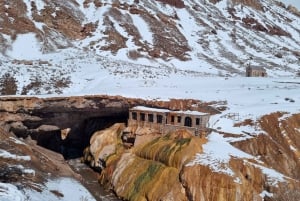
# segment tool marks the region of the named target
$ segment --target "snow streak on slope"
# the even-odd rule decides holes
[[[30,60],[39,59],[43,58],[43,56],[40,49],[41,48],[37,39],[33,33],[28,33],[26,34],[18,35],[17,38],[12,45],[12,49],[6,53],[10,56],[10,57],[21,60],[24,59]]]

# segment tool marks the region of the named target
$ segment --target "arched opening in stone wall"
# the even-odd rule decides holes
[[[184,126],[191,127],[192,127],[192,121],[191,117],[185,117],[185,119]]]

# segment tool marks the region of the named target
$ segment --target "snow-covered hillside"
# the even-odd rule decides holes
[[[179,8],[156,1],[120,1],[90,2],[81,0],[73,1],[53,1],[41,0],[32,2],[15,0],[2,2],[1,19],[0,38],[3,44],[0,65],[2,77],[5,73],[14,78],[17,85],[17,94],[28,95],[70,95],[105,94],[156,99],[183,98],[192,98],[207,101],[221,100],[227,101],[229,112],[234,113],[239,111],[256,116],[276,111],[298,112],[299,96],[300,18],[283,4],[270,0],[250,1],[246,4],[238,1],[222,0],[215,4],[206,0],[196,1],[184,1],[184,8]],[[245,78],[245,68],[247,64],[267,68],[268,78]],[[22,17],[16,14],[23,13]]]
[[[70,95],[105,94],[156,99],[183,98],[192,98],[207,101],[227,101],[229,114],[243,111],[245,118],[249,113],[255,118],[267,113],[278,111],[299,112],[299,97],[300,19],[297,12],[276,1],[269,0],[251,1],[239,1],[221,0],[214,4],[207,0],[195,1],[184,1],[184,8],[178,8],[160,1],[114,1],[92,2],[80,0],[74,1],[56,1],[41,0],[32,2],[19,0],[1,2],[0,38],[2,42],[0,66],[2,79],[5,74],[13,78],[17,84],[15,93],[25,95]],[[268,78],[245,78],[245,68],[248,64],[265,68],[268,74]]]
[[[55,85],[62,79],[68,83],[73,82],[72,89],[78,87],[76,76],[85,87],[96,83],[87,81],[107,75],[112,78],[117,74],[123,77],[138,77],[161,78],[161,75],[168,75],[172,72],[186,75],[186,79],[196,76],[244,76],[244,72],[247,65],[265,67],[270,77],[295,77],[299,69],[300,45],[300,18],[294,13],[278,2],[270,0],[250,1],[254,4],[233,3],[229,0],[223,0],[213,4],[207,0],[195,1],[184,1],[184,8],[177,8],[159,1],[118,1],[90,2],[81,0],[73,1],[49,1],[45,0],[31,1],[14,0],[1,2],[0,38],[1,44],[1,75],[9,71],[18,81],[18,94],[27,86],[28,90],[23,94],[56,93],[65,91],[59,90],[55,91]],[[33,82],[38,86],[29,86]],[[37,85],[36,80],[42,81]]]

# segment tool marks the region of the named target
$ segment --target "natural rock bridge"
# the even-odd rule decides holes
[[[181,100],[159,101],[148,101],[140,99],[128,98],[117,96],[106,96],[101,96],[62,97],[48,98],[24,97],[0,97],[0,122],[5,129],[11,131],[19,137],[25,138],[29,136],[36,141],[40,145],[63,154],[67,158],[81,157],[83,149],[89,144],[90,137],[94,132],[108,127],[117,122],[126,122],[128,118],[128,112],[129,108],[138,105],[143,105],[147,106],[174,109],[189,109],[216,114],[217,110],[209,106],[209,103],[203,103],[197,100]],[[61,137],[61,129],[70,128],[70,132],[64,141]]]

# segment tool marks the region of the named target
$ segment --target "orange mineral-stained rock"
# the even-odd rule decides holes
[[[116,146],[117,146],[120,139],[120,134],[123,129],[124,129],[125,125],[121,123],[118,123],[113,125],[113,126],[109,128],[104,130],[98,131],[94,134],[90,140],[90,144],[89,150],[93,158],[91,162],[92,166],[99,166],[99,159],[105,159],[110,155],[114,154],[116,151]]]

